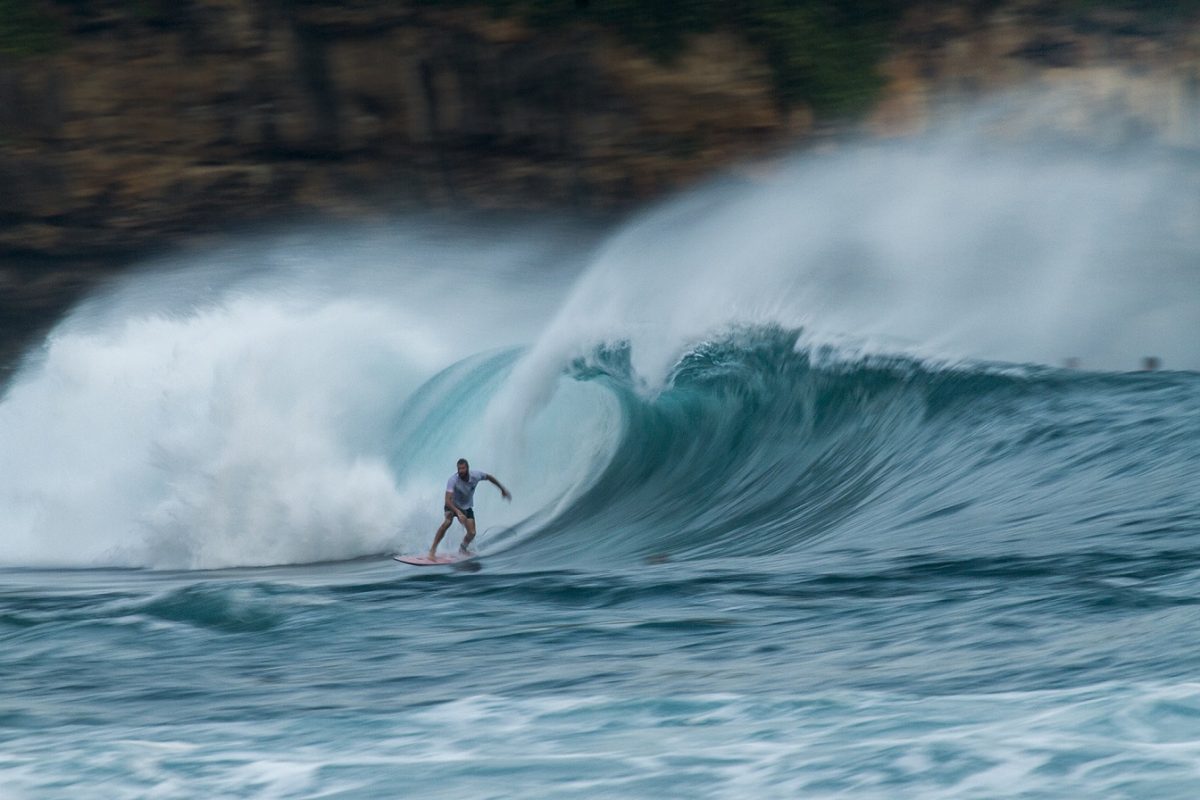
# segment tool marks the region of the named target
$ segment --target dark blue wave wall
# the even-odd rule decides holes
[[[610,347],[574,364],[569,379],[599,383],[619,399],[625,426],[620,441],[594,483],[555,519],[527,523],[517,552],[535,552],[549,562],[643,558],[700,559],[755,555],[800,560],[815,546],[901,554],[929,549],[1033,557],[1043,553],[1120,548],[1134,539],[1185,537],[1200,532],[1200,380],[1194,373],[1091,374],[1040,368],[1011,368],[985,364],[940,367],[901,357],[837,360],[827,353],[796,348],[797,332],[770,328],[746,330],[695,348],[680,361],[665,391],[648,398],[633,389],[627,347]]]

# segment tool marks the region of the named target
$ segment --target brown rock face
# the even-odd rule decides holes
[[[682,59],[667,67],[640,55],[595,29],[534,31],[513,20],[495,20],[482,11],[441,11],[394,2],[312,6],[236,0],[195,0],[177,4],[154,4],[141,16],[124,3],[56,4],[68,35],[60,52],[0,64],[0,249],[62,255],[116,251],[204,230],[220,223],[306,209],[348,214],[373,203],[513,209],[552,206],[604,210],[675,187],[741,155],[761,151],[782,122],[762,58],[733,37],[698,36]]]
[[[53,54],[0,60],[0,252],[66,255],[114,253],[202,232],[220,225],[309,210],[348,215],[379,207],[608,210],[627,206],[672,190],[732,163],[763,155],[814,132],[811,109],[779,106],[765,56],[729,32],[692,36],[677,59],[663,64],[622,43],[612,32],[578,23],[546,30],[491,16],[484,7],[362,0],[338,4],[303,0],[182,0],[178,2],[35,0],[51,11],[65,33]],[[1075,99],[1064,119],[1079,132],[1095,128],[1099,116],[1120,115],[1137,131],[1153,130],[1172,146],[1200,146],[1200,26],[1147,27],[1129,14],[1065,18],[1049,1],[1019,0],[999,4],[915,4],[900,23],[881,69],[887,84],[866,126],[882,136],[922,131],[940,112],[982,92],[1022,85],[1069,90]]]

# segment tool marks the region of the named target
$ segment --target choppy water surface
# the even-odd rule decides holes
[[[1195,644],[1200,592],[1200,356],[1194,347],[1200,295],[1190,234],[1139,209],[1175,195],[1161,163],[1106,164],[914,148],[797,164],[769,186],[713,188],[600,237],[548,222],[540,231],[446,230],[420,225],[279,235],[164,266],[80,307],[27,360],[0,400],[0,781],[4,797],[1117,797],[1194,798],[1200,789],[1200,651]],[[387,556],[426,548],[439,518],[441,488],[461,454],[514,490],[510,506],[487,484],[478,493],[481,560],[471,569],[412,569]],[[1176,371],[1125,372],[1152,353]],[[1085,371],[1055,368],[1066,356],[1082,357]],[[901,177],[881,189],[874,165]]]

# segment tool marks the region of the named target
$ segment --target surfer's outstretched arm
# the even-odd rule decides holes
[[[511,500],[511,494],[500,482],[500,481],[490,474],[486,474],[485,479],[498,487],[501,492],[503,499],[507,500]]]

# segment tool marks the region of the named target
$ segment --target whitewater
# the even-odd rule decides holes
[[[1141,146],[1112,150],[997,140],[959,129],[900,143],[860,143],[763,165],[711,183],[610,227],[550,216],[529,220],[407,218],[374,223],[292,226],[154,260],[77,306],[23,360],[0,397],[0,796],[17,798],[104,797],[1194,797],[1200,788],[1200,658],[1192,645],[1200,586],[1200,269],[1200,218],[1184,154]],[[412,569],[388,556],[426,549],[441,518],[441,492],[459,456],[502,479],[515,496],[509,505],[487,484],[476,494],[481,558],[468,569]],[[1149,355],[1166,369],[1138,371]]]

